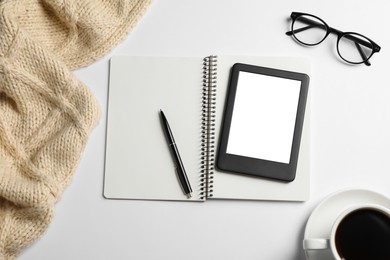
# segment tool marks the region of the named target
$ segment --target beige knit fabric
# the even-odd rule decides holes
[[[53,214],[53,206],[72,177],[90,132],[98,120],[99,111],[97,102],[87,87],[73,76],[71,69],[86,65],[102,56],[124,37],[144,11],[150,1],[129,0],[0,0],[0,259],[15,259],[22,249],[29,245],[47,229]]]

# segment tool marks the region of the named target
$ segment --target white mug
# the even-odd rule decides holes
[[[340,213],[333,223],[331,231],[329,237],[321,238],[308,238],[303,241],[303,248],[306,250],[323,250],[330,249],[333,257],[336,260],[343,260],[344,258],[340,254],[336,246],[336,235],[342,221],[346,219],[346,217],[355,212],[362,210],[368,210],[376,212],[383,213],[380,215],[386,218],[386,223],[389,223],[388,229],[390,230],[390,210],[382,206],[374,204],[364,204],[360,205],[356,205],[351,207]]]

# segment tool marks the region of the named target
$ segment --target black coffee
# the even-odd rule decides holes
[[[352,212],[345,217],[338,226],[335,237],[335,242],[337,251],[341,258],[348,260],[390,260],[390,222],[389,217],[382,213],[372,209],[360,209]]]

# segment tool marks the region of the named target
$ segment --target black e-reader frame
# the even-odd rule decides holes
[[[301,73],[237,63],[232,67],[220,137],[219,150],[217,156],[217,168],[232,173],[244,174],[274,179],[287,182],[291,182],[295,179],[306,104],[308,94],[309,76]],[[267,144],[270,150],[277,150],[279,145],[284,152],[280,159],[276,157],[258,155],[256,148],[263,147],[261,139]],[[287,132],[286,137],[279,138],[278,133]],[[284,127],[283,120],[289,121],[288,127]],[[276,155],[279,151],[272,151],[272,152]],[[283,144],[272,145],[276,143],[282,142]],[[288,116],[281,116],[284,112]],[[246,152],[247,148],[253,152]],[[244,146],[242,151],[240,145]],[[234,136],[235,141],[231,140]],[[268,127],[267,131],[262,133]]]

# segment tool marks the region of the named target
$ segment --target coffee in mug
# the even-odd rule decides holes
[[[337,252],[341,259],[352,260],[365,259],[390,260],[390,217],[383,212],[373,208],[363,208],[352,211],[343,218],[338,225],[335,235],[335,243]]]
[[[350,208],[339,214],[333,224],[332,229],[328,238],[308,238],[303,241],[304,250],[317,250],[330,249],[335,260],[390,260],[390,210],[379,205],[370,204],[368,205],[358,205]]]

